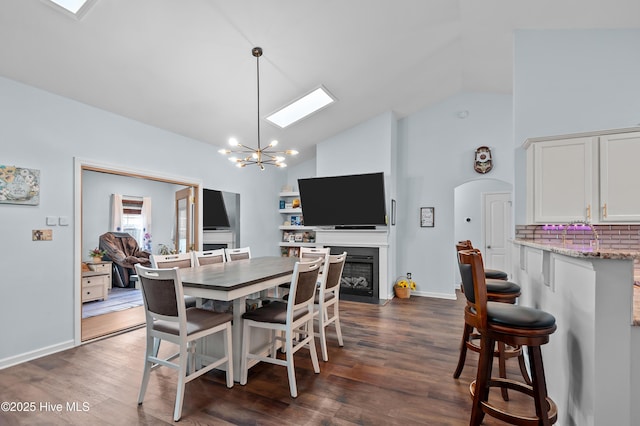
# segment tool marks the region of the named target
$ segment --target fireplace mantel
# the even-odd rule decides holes
[[[388,229],[347,230],[321,229],[316,229],[316,245],[329,246],[360,247],[377,247],[379,250],[379,269],[378,273],[379,281],[378,294],[380,299],[387,299],[392,298],[393,293],[391,290],[389,272],[389,244],[388,240],[389,236]]]

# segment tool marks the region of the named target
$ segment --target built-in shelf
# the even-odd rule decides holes
[[[313,242],[280,242],[279,245],[281,247],[314,247],[316,244]]]
[[[301,231],[308,230],[306,231],[315,230],[315,227],[307,226],[286,226],[282,225],[278,227],[281,230],[286,230],[295,231],[299,230]]]
[[[300,208],[290,208],[288,209],[279,209],[279,213],[284,214],[302,214],[302,209]]]

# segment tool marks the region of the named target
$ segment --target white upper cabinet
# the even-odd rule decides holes
[[[640,189],[638,185],[640,181],[638,178],[640,166],[640,132],[627,133],[601,136],[599,142],[600,154],[600,222],[640,222]]]
[[[579,220],[592,220],[594,201],[594,173],[596,146],[592,138],[586,137],[533,143],[529,151],[529,170],[532,171],[531,182],[533,187],[531,203],[533,208],[533,223],[563,223]]]
[[[585,220],[594,223],[640,223],[640,195],[637,186],[637,169],[640,164],[640,132],[635,128],[616,131],[607,131],[552,137],[528,139],[524,146],[527,150],[527,223],[554,224]]]

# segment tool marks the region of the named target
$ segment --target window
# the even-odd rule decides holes
[[[138,197],[124,196],[117,194],[113,194],[112,229],[117,232],[126,232],[136,239],[140,248],[143,250],[151,251],[151,197]]]

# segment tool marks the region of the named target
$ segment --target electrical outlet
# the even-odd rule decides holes
[[[407,272],[406,275],[409,280],[411,279],[412,275],[410,272]]]

